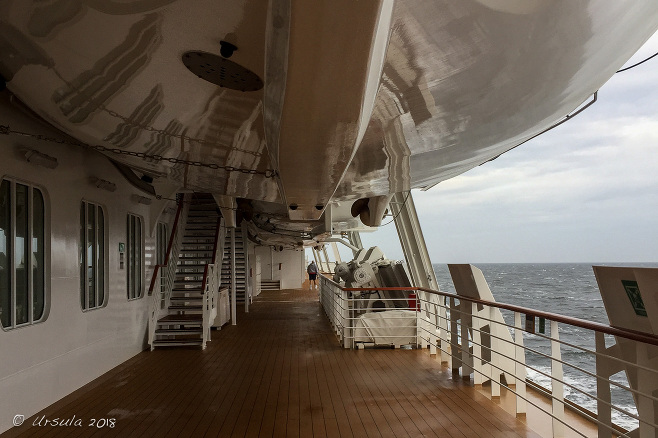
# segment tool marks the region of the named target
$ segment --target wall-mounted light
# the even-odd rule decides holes
[[[25,151],[25,158],[29,163],[37,165],[51,169],[55,169],[58,165],[58,160],[54,157],[48,155],[35,150],[30,149]]]
[[[98,188],[112,192],[116,191],[116,184],[113,183],[106,180],[100,179],[101,178],[92,177],[90,182]]]
[[[133,194],[131,197],[132,200],[137,203],[145,205],[150,205],[152,201],[152,199],[145,197]]]

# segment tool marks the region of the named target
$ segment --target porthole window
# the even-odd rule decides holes
[[[0,185],[0,321],[3,328],[9,329],[40,322],[46,318],[46,290],[45,207],[44,198],[41,190],[31,185],[7,179],[3,179]]]

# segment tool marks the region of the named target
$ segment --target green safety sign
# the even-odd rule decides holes
[[[640,316],[647,316],[647,313],[640,292],[638,285],[636,281],[626,280],[621,280],[627,295],[636,314]]]

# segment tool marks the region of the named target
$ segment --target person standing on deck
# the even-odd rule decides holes
[[[317,266],[316,266],[314,261],[311,261],[307,268],[307,272],[309,277],[309,286],[312,282],[313,288],[317,288],[316,280],[318,272]]]

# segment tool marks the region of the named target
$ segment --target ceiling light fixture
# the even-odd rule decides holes
[[[100,179],[101,178],[92,177],[91,180],[92,184],[96,186],[98,188],[112,192],[116,191],[116,184],[113,183],[106,180]]]
[[[132,195],[131,197],[133,201],[139,204],[148,205],[150,205],[152,201],[150,198],[145,197],[137,195]]]
[[[51,169],[55,169],[58,165],[58,161],[57,158],[48,155],[35,150],[30,149],[25,151],[25,158],[29,163],[37,165]]]

